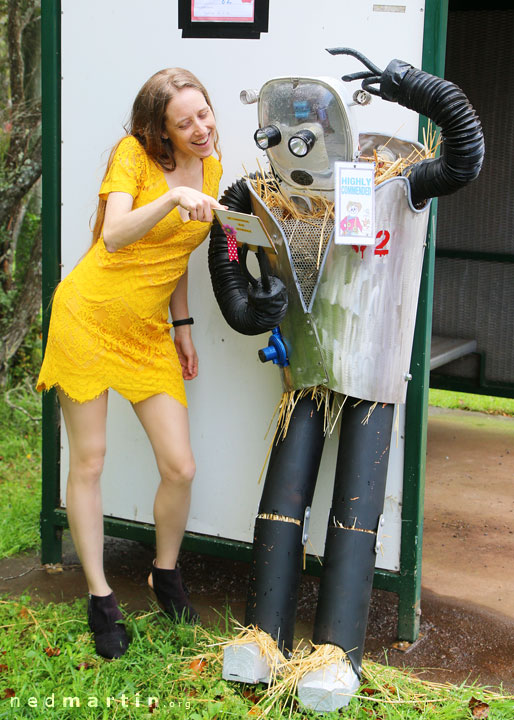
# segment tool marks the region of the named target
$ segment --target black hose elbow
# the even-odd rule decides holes
[[[383,99],[396,102],[427,117],[440,127],[443,141],[440,157],[423,161],[413,166],[408,176],[411,188],[412,203],[416,206],[421,204],[429,198],[450,194],[465,186],[479,175],[483,161],[485,149],[483,134],[480,121],[468,99],[461,89],[452,83],[417,69],[400,60],[392,60],[380,77],[380,94]]]
[[[227,239],[219,223],[215,220],[211,230],[208,254],[208,262],[212,285],[217,302],[226,321],[237,332],[247,335],[255,335],[269,331],[280,324],[287,310],[287,290],[280,279],[268,273],[258,280],[251,278],[242,263],[229,260],[227,243]],[[239,180],[228,188],[219,202],[235,212],[251,213],[252,209],[249,189],[244,180]]]

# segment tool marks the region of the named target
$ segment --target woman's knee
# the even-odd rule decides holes
[[[176,486],[189,486],[192,484],[196,470],[195,458],[191,455],[181,455],[183,456],[163,459],[158,462],[161,478],[164,483]]]
[[[103,471],[105,455],[105,447],[99,447],[85,452],[71,452],[70,461],[70,478],[82,482],[90,484],[94,484],[99,482]]]

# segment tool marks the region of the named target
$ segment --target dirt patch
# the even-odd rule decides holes
[[[462,411],[445,411],[432,408],[428,426],[424,537],[423,546],[423,586],[433,592],[484,606],[514,620],[514,422],[512,418],[494,417]]]

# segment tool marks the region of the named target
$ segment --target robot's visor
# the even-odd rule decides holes
[[[312,189],[333,190],[333,168],[336,161],[353,160],[357,146],[342,88],[331,78],[289,78],[274,78],[263,85],[259,95],[259,127],[254,137],[258,147],[266,151],[276,173],[289,184],[296,186],[299,173],[308,174],[311,179],[309,183]]]

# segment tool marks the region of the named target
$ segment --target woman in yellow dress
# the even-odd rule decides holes
[[[57,389],[67,431],[70,453],[66,500],[68,520],[75,547],[81,560],[89,590],[88,617],[98,653],[107,658],[120,657],[126,651],[129,641],[115,597],[105,577],[103,565],[103,516],[100,483],[104,457],[108,388],[112,388],[128,399],[151,441],[161,479],[155,498],[156,556],[148,581],[166,613],[193,622],[199,618],[187,598],[176,563],[188,515],[195,465],[190,442],[184,379],[193,379],[198,373],[198,360],[192,339],[187,297],[187,266],[190,253],[208,236],[214,208],[222,208],[216,200],[222,168],[213,151],[220,156],[214,114],[207,91],[194,75],[178,67],[157,72],[145,83],[136,98],[126,136],[113,149],[99,195],[99,202],[91,249],[59,285],[54,297],[48,339],[37,390]],[[174,339],[170,337],[169,307],[173,321]]]

